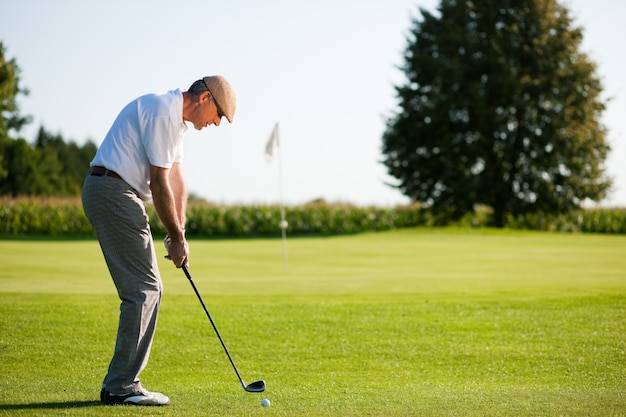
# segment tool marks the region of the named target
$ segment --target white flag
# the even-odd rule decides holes
[[[265,158],[268,163],[272,161],[275,148],[279,145],[279,141],[278,124],[277,122],[265,147]]]

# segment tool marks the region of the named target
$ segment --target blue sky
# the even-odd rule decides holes
[[[400,65],[411,18],[418,14],[418,7],[435,10],[438,0],[344,0],[305,2],[274,0],[259,2],[232,0],[226,2],[153,0],[92,2],[77,0],[0,0],[0,39],[5,43],[8,58],[15,58],[21,68],[22,85],[32,92],[20,100],[21,113],[33,115],[34,123],[23,135],[32,140],[39,125],[82,144],[88,138],[99,144],[118,112],[127,102],[144,93],[186,87],[203,75],[222,74],[230,80],[238,94],[238,108],[234,123],[187,133],[185,169],[190,191],[216,203],[279,203],[279,163],[282,168],[283,200],[285,204],[299,204],[318,198],[364,205],[392,205],[406,203],[407,199],[384,182],[392,182],[381,163],[380,147],[385,118],[396,106],[393,85],[404,81],[396,66]],[[613,149],[607,165],[608,172],[615,180],[615,191],[603,204],[626,206],[626,90],[623,75],[626,59],[619,45],[626,36],[626,3],[613,0],[573,0],[565,2],[586,34],[583,49],[596,63],[605,87],[604,98],[612,98],[602,120],[609,129],[608,139]],[[280,157],[268,165],[262,155],[265,144],[276,122],[280,123]]]

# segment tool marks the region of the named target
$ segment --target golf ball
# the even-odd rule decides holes
[[[271,404],[269,399],[264,399],[261,401],[261,405],[264,407],[269,407]]]

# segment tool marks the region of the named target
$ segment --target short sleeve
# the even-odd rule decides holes
[[[167,116],[161,116],[147,121],[142,132],[141,139],[149,161],[151,165],[166,168],[170,168],[174,162],[182,162],[183,151],[182,136],[180,125],[172,122],[171,118]]]

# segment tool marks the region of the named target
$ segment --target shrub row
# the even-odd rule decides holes
[[[511,216],[508,218],[507,227],[519,229],[530,229],[563,232],[578,232],[612,234],[626,234],[626,208],[594,208],[574,211],[568,214],[556,215],[529,214],[515,218]]]
[[[415,205],[390,208],[372,207],[356,207],[348,205],[319,203],[306,205],[285,207],[285,217],[288,223],[287,231],[291,235],[326,235],[349,234],[438,224],[430,212]],[[16,199],[0,199],[0,235],[11,236],[33,235],[59,237],[84,237],[93,236],[93,230],[85,216],[79,198],[60,199],[20,198]],[[191,237],[227,237],[280,236],[281,211],[279,206],[243,205],[232,206],[214,205],[201,202],[189,203],[187,214],[187,235]],[[607,209],[585,209],[562,215],[529,214],[517,217],[509,216],[505,227],[517,229],[528,229],[563,232],[626,233],[626,209],[622,208]],[[485,227],[491,222],[489,209],[478,208],[475,213],[467,216],[456,224],[471,227]],[[153,233],[160,236],[164,235],[165,231],[152,206],[147,207]]]

